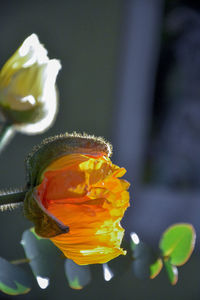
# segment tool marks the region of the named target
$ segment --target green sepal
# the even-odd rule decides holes
[[[71,134],[64,134],[48,138],[43,141],[42,144],[34,148],[32,153],[30,153],[26,160],[26,164],[28,179],[27,187],[33,187],[39,184],[41,180],[41,175],[45,169],[50,163],[59,158],[65,155],[74,153],[78,153],[88,155],[92,155],[97,156],[103,153],[107,155],[111,155],[112,149],[111,145],[109,143],[105,142],[103,138],[91,136],[84,134],[83,135],[75,133]]]
[[[34,223],[35,227],[35,232],[40,236],[46,238],[50,238],[58,235],[61,234],[69,232],[69,227],[64,225],[64,224],[49,214],[48,211],[44,211],[44,208],[40,207],[38,203],[34,197],[35,191],[34,189],[30,189],[26,194],[24,202],[24,208],[23,206],[25,218],[26,216],[30,221]]]

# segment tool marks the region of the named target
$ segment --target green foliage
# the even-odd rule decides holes
[[[170,282],[173,286],[174,285],[177,283],[178,279],[178,271],[177,267],[171,264],[169,260],[165,260],[167,261],[164,261],[165,268]]]
[[[58,263],[62,263],[64,262],[62,253],[60,251],[50,240],[39,237],[35,232],[34,228],[32,228],[23,232],[21,243],[24,249],[26,256],[30,261],[29,263],[33,273],[36,278],[38,283],[41,288],[45,288],[49,285],[51,276],[55,269],[55,267]],[[91,276],[90,271],[88,266],[80,266],[76,264],[71,260],[67,259],[64,266],[67,279],[70,287],[74,289],[81,289],[88,284],[91,280]]]
[[[180,223],[182,224],[176,224],[170,227],[162,234],[157,253],[151,249],[148,245],[140,241],[138,237],[135,233],[131,235],[132,240],[130,245],[132,250],[132,256],[130,256],[131,250],[125,257],[119,257],[110,262],[103,267],[104,278],[107,282],[112,278],[113,274],[122,274],[127,268],[131,266],[136,277],[140,279],[155,278],[160,272],[164,264],[170,283],[174,286],[178,280],[178,271],[177,266],[183,265],[190,257],[195,245],[195,231],[191,224]],[[27,258],[33,273],[40,287],[44,289],[49,285],[50,279],[55,267],[59,262],[63,263],[63,257],[59,249],[52,244],[50,240],[39,237],[35,232],[34,227],[23,233],[21,243],[24,249]],[[31,281],[27,274],[20,268],[8,262],[4,259],[0,257],[0,290],[5,293],[12,295],[17,295],[26,293],[30,291]],[[82,266],[78,265],[69,259],[65,259],[64,264],[65,273],[70,287],[78,290],[83,288],[91,282],[91,274],[89,266]],[[130,250],[127,244],[125,248]],[[110,266],[110,274],[107,274]]]
[[[150,270],[152,263],[153,265],[157,258],[157,257],[153,250],[147,245],[145,243],[141,242],[138,243],[138,244],[134,246],[133,255],[134,259],[132,265],[135,276],[140,279],[145,279],[150,277],[151,276],[151,272]]]
[[[168,228],[163,234],[160,241],[159,246],[162,251],[163,256],[169,258],[170,258],[171,265],[172,264],[178,266],[182,265],[187,262],[194,248],[195,242],[195,231],[192,225],[184,223],[180,223],[182,224],[176,224]]]
[[[195,231],[192,225],[185,223],[180,223],[169,227],[163,234],[160,241],[159,246],[162,252],[165,268],[169,279],[172,285],[176,284],[178,280],[178,270],[175,266],[180,266],[186,263],[189,259],[193,251],[195,243],[196,236]]]
[[[120,276],[128,270],[132,262],[132,256],[130,244],[124,238],[121,245],[121,246],[124,250],[125,248],[127,252],[126,255],[121,255],[113,259],[107,263],[108,266],[112,271],[115,277]]]
[[[26,256],[30,261],[29,263],[33,273],[36,278],[38,283],[40,287],[44,288],[44,286],[48,287],[49,280],[54,270],[56,265],[61,258],[61,253],[58,248],[54,246],[54,245],[50,240],[41,238],[36,234],[33,228],[28,230],[23,233],[21,243],[24,249]]]
[[[70,287],[74,289],[81,289],[90,283],[91,279],[91,275],[90,271],[89,266],[81,266],[76,264],[76,263],[69,259],[67,259],[66,258],[64,267],[65,269],[65,273]]]
[[[163,266],[163,263],[161,258],[158,258],[154,263],[150,265],[150,279],[154,279],[160,272]]]
[[[186,263],[189,259],[193,251],[195,243],[195,231],[192,225],[185,223],[180,223],[169,227],[162,235],[160,240],[159,247],[158,251],[159,255],[155,254],[151,248],[147,245],[139,240],[138,236],[134,233],[131,234],[131,248],[133,252],[133,257],[134,259],[132,265],[135,276],[141,279],[149,278],[154,279],[160,272],[164,264],[167,274],[171,284],[174,285],[178,282],[178,270],[176,266],[180,266]]]
[[[31,280],[26,272],[17,266],[10,263],[4,259],[0,257],[0,290],[5,293],[8,294],[13,295],[17,295],[24,294],[29,292],[31,288]]]

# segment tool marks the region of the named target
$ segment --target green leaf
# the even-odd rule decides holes
[[[177,283],[178,279],[178,271],[177,267],[171,264],[169,260],[165,260],[167,261],[164,261],[165,268],[170,282],[173,286],[174,285]]]
[[[121,248],[128,250],[126,255],[121,255],[113,259],[107,263],[108,266],[112,271],[115,277],[116,276],[121,276],[121,274],[125,273],[129,268],[132,262],[133,258],[132,259],[132,254],[130,246],[131,246],[130,243],[126,242],[126,241],[124,238],[121,244]]]
[[[189,224],[185,223],[179,223],[181,224],[176,224],[168,228],[163,234],[160,241],[159,246],[162,251],[164,258],[170,258],[170,261],[172,265],[180,266],[187,262],[187,261],[191,255],[194,248],[196,235],[193,226]]]
[[[133,253],[134,259],[142,259],[148,263],[151,264],[155,261],[157,257],[156,256],[152,249],[148,245],[143,242],[140,242],[140,243],[136,245],[134,250]]]
[[[145,279],[149,278],[150,274],[150,272],[149,263],[148,263],[144,260],[139,258],[139,259],[133,261],[132,263],[132,267],[134,275],[139,279]]]
[[[27,230],[23,233],[21,243],[24,249],[26,256],[30,261],[29,263],[35,277],[40,287],[44,289],[49,285],[49,279],[53,273],[56,265],[62,259],[60,250],[54,246],[54,245],[50,240],[39,237],[35,232],[33,228]]]
[[[90,271],[89,266],[86,265],[82,266],[76,264],[76,263],[69,259],[67,259],[66,258],[64,267],[65,269],[65,273],[70,287],[74,289],[81,289],[91,282],[91,275]]]
[[[134,260],[132,264],[133,271],[135,276],[140,279],[145,279],[150,277],[150,266],[156,261],[157,257],[155,253],[153,251],[149,246],[142,242],[139,242],[141,243],[135,245],[134,248],[133,254]]]
[[[42,240],[43,238],[36,234],[35,229],[34,227],[33,227],[29,229],[32,234],[37,238],[35,239]]]
[[[130,246],[133,251],[134,251],[135,247],[140,243],[140,240],[138,236],[135,232],[131,232],[130,235],[131,239]]]
[[[31,288],[31,279],[30,279],[28,274],[22,269],[17,266],[10,263],[4,259],[0,257],[0,290],[5,293],[8,294],[13,295],[17,295],[24,294],[29,292]]]
[[[107,263],[105,263],[101,266],[103,267],[103,272],[104,280],[106,281],[110,281],[114,276],[113,270],[111,269]]]
[[[150,265],[150,279],[154,279],[160,272],[163,266],[163,265],[162,261],[159,257],[154,263]]]

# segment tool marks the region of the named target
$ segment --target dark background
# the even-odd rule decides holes
[[[57,81],[60,97],[60,109],[54,126],[42,135],[32,136],[17,134],[0,157],[0,188],[23,187],[25,183],[24,159],[34,146],[38,144],[46,137],[66,132],[78,131],[103,136],[113,144],[114,148],[113,162],[127,168],[127,178],[131,183],[131,205],[123,221],[127,234],[132,231],[137,232],[141,238],[154,246],[158,244],[161,233],[170,225],[177,222],[191,222],[197,231],[197,245],[199,245],[199,228],[200,138],[200,12],[198,1],[144,0],[121,1],[117,0],[50,0],[36,1],[16,0],[0,1],[0,66],[2,66],[24,39],[34,31],[48,50],[49,58],[57,58],[61,60],[62,68]],[[185,299],[198,300],[200,296],[200,280],[199,275],[200,259],[198,247],[192,259],[180,269],[179,283],[174,287],[170,286],[164,272],[154,280],[140,281],[133,277],[131,270],[108,283],[101,279],[93,282],[82,291],[75,291],[68,288],[67,280],[62,272],[55,273],[55,280],[47,290],[41,290],[36,284],[29,294],[15,297],[18,299],[112,299],[121,300],[138,299],[170,300]],[[19,243],[23,230],[32,226],[19,211],[1,213],[0,222],[1,234],[0,255],[8,260],[24,257],[23,249]],[[0,294],[0,299],[10,299],[13,297]]]

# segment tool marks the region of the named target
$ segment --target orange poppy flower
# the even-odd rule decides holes
[[[81,265],[89,264],[104,263],[120,255],[126,253],[120,246],[125,230],[121,227],[120,223],[125,211],[129,205],[129,194],[127,190],[129,186],[128,182],[119,178],[125,174],[126,170],[113,164],[105,151],[98,151],[96,153],[89,151],[83,152],[80,146],[80,152],[76,149],[75,153],[68,153],[54,160],[41,172],[39,184],[34,189],[32,193],[35,202],[48,218],[53,220],[59,224],[59,226],[65,230],[47,237],[69,258]],[[46,221],[41,225],[41,219],[36,225],[36,233],[41,233],[41,226],[45,227]],[[42,234],[44,236],[45,228]]]

